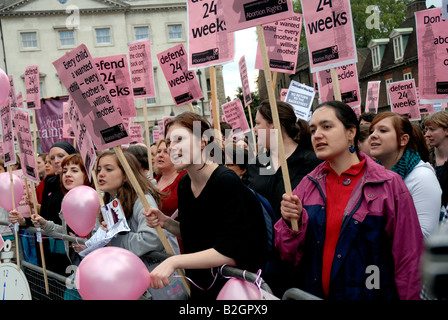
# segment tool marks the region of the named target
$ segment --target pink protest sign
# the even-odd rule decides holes
[[[346,66],[337,67],[339,85],[341,93],[341,98],[343,102],[347,104],[353,108],[361,105],[361,98],[356,65],[357,64],[344,65]],[[326,70],[318,72],[319,89],[320,88],[319,94],[322,101],[323,102],[331,100],[334,100],[334,95],[331,74],[330,70]]]
[[[94,143],[98,150],[103,150],[124,144],[129,143],[131,139],[124,126],[122,118],[109,93],[105,86],[104,82],[96,68],[92,57],[86,46],[82,44],[55,61],[53,63],[63,84],[67,88],[70,95],[78,107],[83,121]]]
[[[63,128],[62,137],[64,138],[68,138],[73,139],[75,136],[75,134],[71,125],[69,116],[68,111],[68,102],[64,102],[63,105]]]
[[[17,106],[17,97],[15,93],[15,89],[13,77],[12,75],[8,75],[9,80],[10,84],[10,91],[8,96],[11,102],[11,108],[16,108]]]
[[[315,1],[302,1],[302,8],[309,54],[310,66],[311,73],[329,69],[344,65],[357,63],[357,56],[352,19],[351,9],[349,0],[335,0],[329,1],[325,0]]]
[[[23,97],[21,92],[19,92],[16,96],[17,107],[19,108],[23,108],[24,107],[23,102]]]
[[[134,124],[135,125],[130,126],[130,134],[133,142],[139,143],[143,143],[143,136],[142,131],[142,127],[143,126]]]
[[[157,54],[157,58],[162,69],[169,87],[172,96],[177,107],[178,106],[183,105],[196,100],[203,98],[203,94],[195,74],[194,71],[188,70],[188,64],[186,51],[182,43],[167,50]]]
[[[369,81],[367,87],[366,103],[365,108],[365,112],[367,113],[369,112],[377,114],[378,112],[378,106],[380,87],[381,81]]]
[[[14,137],[11,111],[9,99],[7,99],[5,103],[0,107],[1,123],[2,127],[3,145],[3,152],[5,167],[11,165],[16,164],[16,157],[14,145]]]
[[[250,130],[243,108],[242,104],[240,99],[236,99],[232,101],[222,105],[221,107],[224,115],[227,122],[232,125],[233,133],[235,137],[241,136],[250,131]]]
[[[419,89],[420,88],[416,87],[416,92],[417,100],[419,104],[420,115],[421,114],[426,114],[433,113],[434,111],[434,104],[422,104],[420,103],[419,94]]]
[[[420,117],[419,105],[417,100],[417,96],[416,92],[414,78],[409,80],[405,80],[388,84],[388,88],[390,99],[391,111],[407,116],[411,120],[420,120],[421,116]]]
[[[143,40],[130,43],[128,46],[129,51],[129,55],[131,83],[133,88],[133,93],[135,98],[146,98],[155,97],[154,74],[151,56],[151,45],[150,40]]]
[[[160,131],[158,130],[154,130],[152,131],[153,135],[153,141],[154,143],[158,142],[158,141],[160,138]]]
[[[248,28],[280,20],[291,18],[294,14],[292,0],[225,0],[225,4],[223,7],[228,31],[234,31]],[[224,4],[224,0],[222,0],[223,4]]]
[[[281,101],[285,101],[288,91],[288,89],[281,89],[280,95],[280,99]]]
[[[27,105],[28,109],[40,109],[41,106],[40,101],[40,81],[39,66],[35,65],[27,67],[24,74],[25,78],[26,97]]]
[[[427,10],[415,12],[416,24],[416,30],[418,54],[419,89],[420,103],[424,104],[431,103],[440,103],[448,101],[448,53],[447,49],[448,37],[448,20],[442,20],[442,8],[438,8]]]
[[[263,29],[266,43],[266,47],[268,54],[270,69],[273,72],[278,72],[291,74],[295,74],[299,48],[300,37],[302,26],[302,14],[295,13],[293,17],[285,20],[282,20],[263,25]],[[255,67],[257,69],[263,70],[263,63],[259,44],[258,43]]]
[[[234,34],[227,31],[226,22],[223,16],[222,0],[187,0],[188,20],[188,69],[194,69],[221,64],[233,61],[234,57]]]
[[[128,67],[127,56],[123,54],[123,55],[108,56],[94,59],[96,67],[102,78],[105,86],[118,109],[122,117],[136,117],[136,112],[133,91],[131,84],[130,76]]]
[[[242,84],[242,91],[243,95],[244,103],[246,107],[252,103],[252,99],[250,89],[248,78],[247,66],[246,63],[245,57],[244,55],[240,58],[239,63],[239,68],[240,76]]]
[[[81,155],[89,179],[91,182],[91,173],[97,157],[95,152],[93,143],[91,138],[88,132],[86,127],[80,118],[80,114],[77,106],[73,99],[69,98],[67,105],[67,113],[70,124],[73,129],[78,149]]]
[[[22,170],[15,170],[11,172],[13,173],[13,174],[21,179],[23,186],[23,194],[20,200],[18,205],[16,206],[16,210],[21,213],[24,217],[30,217],[30,208],[27,200],[26,183],[28,186],[28,190],[32,191],[31,186],[31,182],[27,179]]]
[[[37,170],[37,166],[34,151],[33,144],[33,140],[30,127],[30,122],[29,111],[25,109],[13,108],[12,110],[14,126],[15,131],[18,142],[20,154],[21,163],[21,167],[24,175],[27,179],[35,183],[39,183],[40,179]]]

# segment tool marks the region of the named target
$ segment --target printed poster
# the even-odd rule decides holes
[[[448,20],[441,19],[442,12],[441,8],[433,9],[415,12],[416,24],[416,29],[418,56],[418,62],[419,90],[420,103],[425,104],[432,103],[430,104],[448,102]]]
[[[355,64],[357,61],[357,56],[352,19],[351,9],[349,0],[333,0],[329,1],[325,0],[314,1],[302,0],[302,9],[309,55],[311,73],[333,68],[349,64]]]
[[[367,87],[366,103],[365,107],[365,111],[366,113],[370,112],[376,114],[378,113],[378,107],[380,88],[381,81],[369,81]]]
[[[295,13],[293,17],[285,20],[282,20],[263,25],[266,47],[268,54],[270,69],[273,72],[278,72],[290,74],[295,74],[299,48],[300,37],[302,26],[302,14]],[[263,63],[259,44],[258,44],[255,64],[255,68],[258,69],[263,70]]]
[[[302,84],[296,81],[292,80],[286,94],[285,101],[293,106],[295,113],[297,117],[304,120],[309,121],[311,114],[311,108],[314,100],[315,92],[313,88]]]
[[[187,0],[188,22],[188,69],[194,69],[222,64],[233,61],[234,57],[234,36],[233,32],[228,32],[226,21],[223,14],[222,0]]]
[[[142,126],[137,124],[133,124],[135,125],[130,126],[130,134],[133,142],[139,143],[143,143],[143,139]]]
[[[8,75],[8,77],[10,85],[10,91],[8,97],[10,100],[11,108],[16,108],[17,106],[17,97],[15,91],[15,87],[13,77],[12,75]]]
[[[226,122],[230,124],[233,130],[233,136],[238,137],[244,136],[245,133],[250,132],[250,128],[247,121],[242,104],[240,99],[236,99],[232,101],[227,103],[226,103],[221,106]]]
[[[138,41],[132,42],[128,45],[129,52],[130,72],[131,81],[133,89],[134,98],[148,98],[155,97],[154,73],[153,68],[151,54],[151,44],[150,40],[142,40]]]
[[[194,71],[188,69],[187,53],[182,43],[165,51],[161,52],[157,55],[158,60],[164,74],[172,96],[177,107],[194,101],[203,98],[203,94]]]
[[[41,106],[40,101],[40,81],[39,66],[35,65],[26,68],[24,75],[25,86],[26,90],[26,94],[27,108],[30,109],[40,109]]]
[[[292,0],[221,0],[226,3],[223,7],[228,31],[235,31],[269,23],[280,20],[291,18],[294,14]]]
[[[240,59],[239,62],[239,69],[242,86],[242,90],[244,103],[246,107],[252,103],[252,99],[251,95],[249,82],[248,77],[247,66],[244,54]]]
[[[3,147],[3,152],[4,166],[6,167],[11,165],[16,164],[16,157],[14,145],[14,138],[12,118],[10,103],[10,101],[8,98],[5,103],[0,106],[1,123],[2,127]]]
[[[124,126],[122,118],[108,91],[105,86],[104,82],[95,66],[93,58],[85,45],[82,44],[55,61],[53,63],[63,84],[78,107],[83,121],[94,143],[98,150],[103,150],[124,144],[129,143],[131,139]]]
[[[419,108],[419,104],[417,98],[416,89],[414,79],[410,79],[397,82],[389,83],[387,88],[389,92],[390,98],[391,107],[391,111],[407,116],[411,121],[421,119]]]

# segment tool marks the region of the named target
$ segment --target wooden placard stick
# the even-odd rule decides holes
[[[194,113],[195,113],[193,104],[191,103],[192,102],[188,103],[188,105],[190,109],[191,112]]]
[[[212,102],[213,124],[213,125],[215,133],[215,137],[218,141],[218,146],[222,145],[222,140],[223,142],[220,126],[219,107],[218,105],[217,90],[216,71],[214,66],[210,66],[212,67],[209,67],[210,75],[211,94]]]
[[[254,131],[254,127],[253,122],[251,109],[250,105],[251,104],[247,105],[249,116],[251,128],[251,132],[254,145],[254,156],[257,156],[258,152],[257,140],[256,139]]]
[[[277,72],[273,72],[273,77],[272,84],[274,91],[275,92],[277,80],[278,73]]]
[[[46,262],[44,252],[43,244],[42,239],[39,243],[40,252],[41,256],[42,266],[43,271],[44,279],[46,294],[49,295],[49,288],[47,272],[46,267]],[[33,181],[29,181],[31,182],[32,197],[33,205],[34,212],[39,215],[37,211],[37,198],[35,189],[36,189]]]
[[[338,101],[342,101],[340,87],[338,77],[338,73],[337,68],[332,68],[330,69],[331,75],[333,88],[333,92],[335,100]]]
[[[149,174],[152,179],[153,176],[152,157],[151,151],[150,148],[151,144],[150,142],[149,129],[148,118],[147,107],[145,103],[142,107],[143,109],[144,116],[145,136],[145,140],[147,148],[147,153],[149,169]]]
[[[145,209],[150,209],[151,207],[143,192],[143,191],[127,161],[122,150],[121,146],[117,146],[113,148],[117,156],[125,171],[126,175],[137,194]],[[159,226],[155,228],[160,239],[167,253],[171,255],[175,254],[164,233],[161,227]],[[189,295],[191,295],[190,287],[188,282],[187,282],[185,277],[181,277],[180,279],[184,285]],[[177,269],[178,273],[183,276],[185,275],[182,269]]]
[[[97,193],[100,203],[101,207],[103,207],[105,206],[104,199],[98,186],[98,182],[97,177],[95,170],[92,170],[91,175],[94,182],[95,189]]]
[[[275,96],[274,88],[271,82],[271,74],[268,56],[264,34],[262,26],[258,24],[257,29],[258,39],[262,57],[264,71],[266,83],[274,126],[278,131],[278,150],[285,191],[286,194],[290,195],[292,194],[292,190],[288,168],[286,158],[284,147],[283,140],[281,133],[281,126],[278,113],[277,102]],[[294,219],[291,221],[293,231],[298,231],[298,221]]]
[[[20,262],[19,247],[20,244],[18,236],[17,228],[18,227],[14,226],[14,234],[16,242],[16,252],[17,270],[19,271],[21,270],[20,266]],[[10,177],[10,183],[12,202],[13,209],[14,211],[16,210],[15,199],[14,189],[13,180],[13,175],[11,166],[8,166],[7,169],[9,173]]]

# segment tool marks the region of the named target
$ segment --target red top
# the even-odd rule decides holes
[[[346,207],[353,190],[359,180],[363,176],[365,169],[365,158],[359,163],[354,165],[344,172],[339,177],[337,174],[330,166],[328,162],[324,165],[323,169],[327,169],[329,172],[326,179],[326,191],[327,195],[326,214],[326,228],[323,252],[323,260],[322,283],[325,295],[328,296],[331,270],[333,260],[339,236],[343,218]]]
[[[171,217],[178,207],[178,199],[177,190],[180,179],[188,172],[186,171],[181,171],[177,176],[173,182],[161,191],[162,192],[167,194],[166,196],[162,196],[162,206],[160,209],[164,214]],[[162,175],[157,175],[155,179],[156,179],[157,183],[160,179]]]

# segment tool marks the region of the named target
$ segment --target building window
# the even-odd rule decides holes
[[[110,28],[97,28],[95,29],[96,43],[98,45],[108,45],[112,44],[111,36],[111,32]]]
[[[398,37],[393,38],[393,42],[394,52],[395,61],[399,60],[403,58],[403,45],[402,36],[398,36]]]
[[[146,103],[147,105],[156,104],[156,98],[154,97],[150,97],[152,98],[146,98]]]
[[[39,86],[40,93],[40,97],[42,98],[46,97],[45,88],[44,82],[42,81],[40,81]]]
[[[144,39],[148,40],[149,38],[149,28],[147,27],[136,27],[134,28],[135,40],[144,40]]]
[[[376,46],[372,48],[371,47],[372,57],[373,68],[379,68],[381,64],[380,47],[378,46]]]
[[[59,33],[59,41],[60,47],[74,47],[75,45],[75,38],[74,31],[70,30],[60,30]]]
[[[389,106],[390,104],[390,97],[389,92],[388,85],[393,82],[393,79],[391,78],[387,78],[389,79],[385,79],[386,88],[387,96],[387,102]]]
[[[22,49],[38,49],[38,43],[37,36],[37,32],[22,32],[20,33]]]
[[[408,72],[403,74],[403,79],[405,80],[409,80],[413,78],[412,76],[412,72]]]
[[[182,40],[183,38],[182,29],[182,25],[180,24],[174,24],[172,25],[168,25],[168,36],[169,40],[175,41],[178,40]]]

